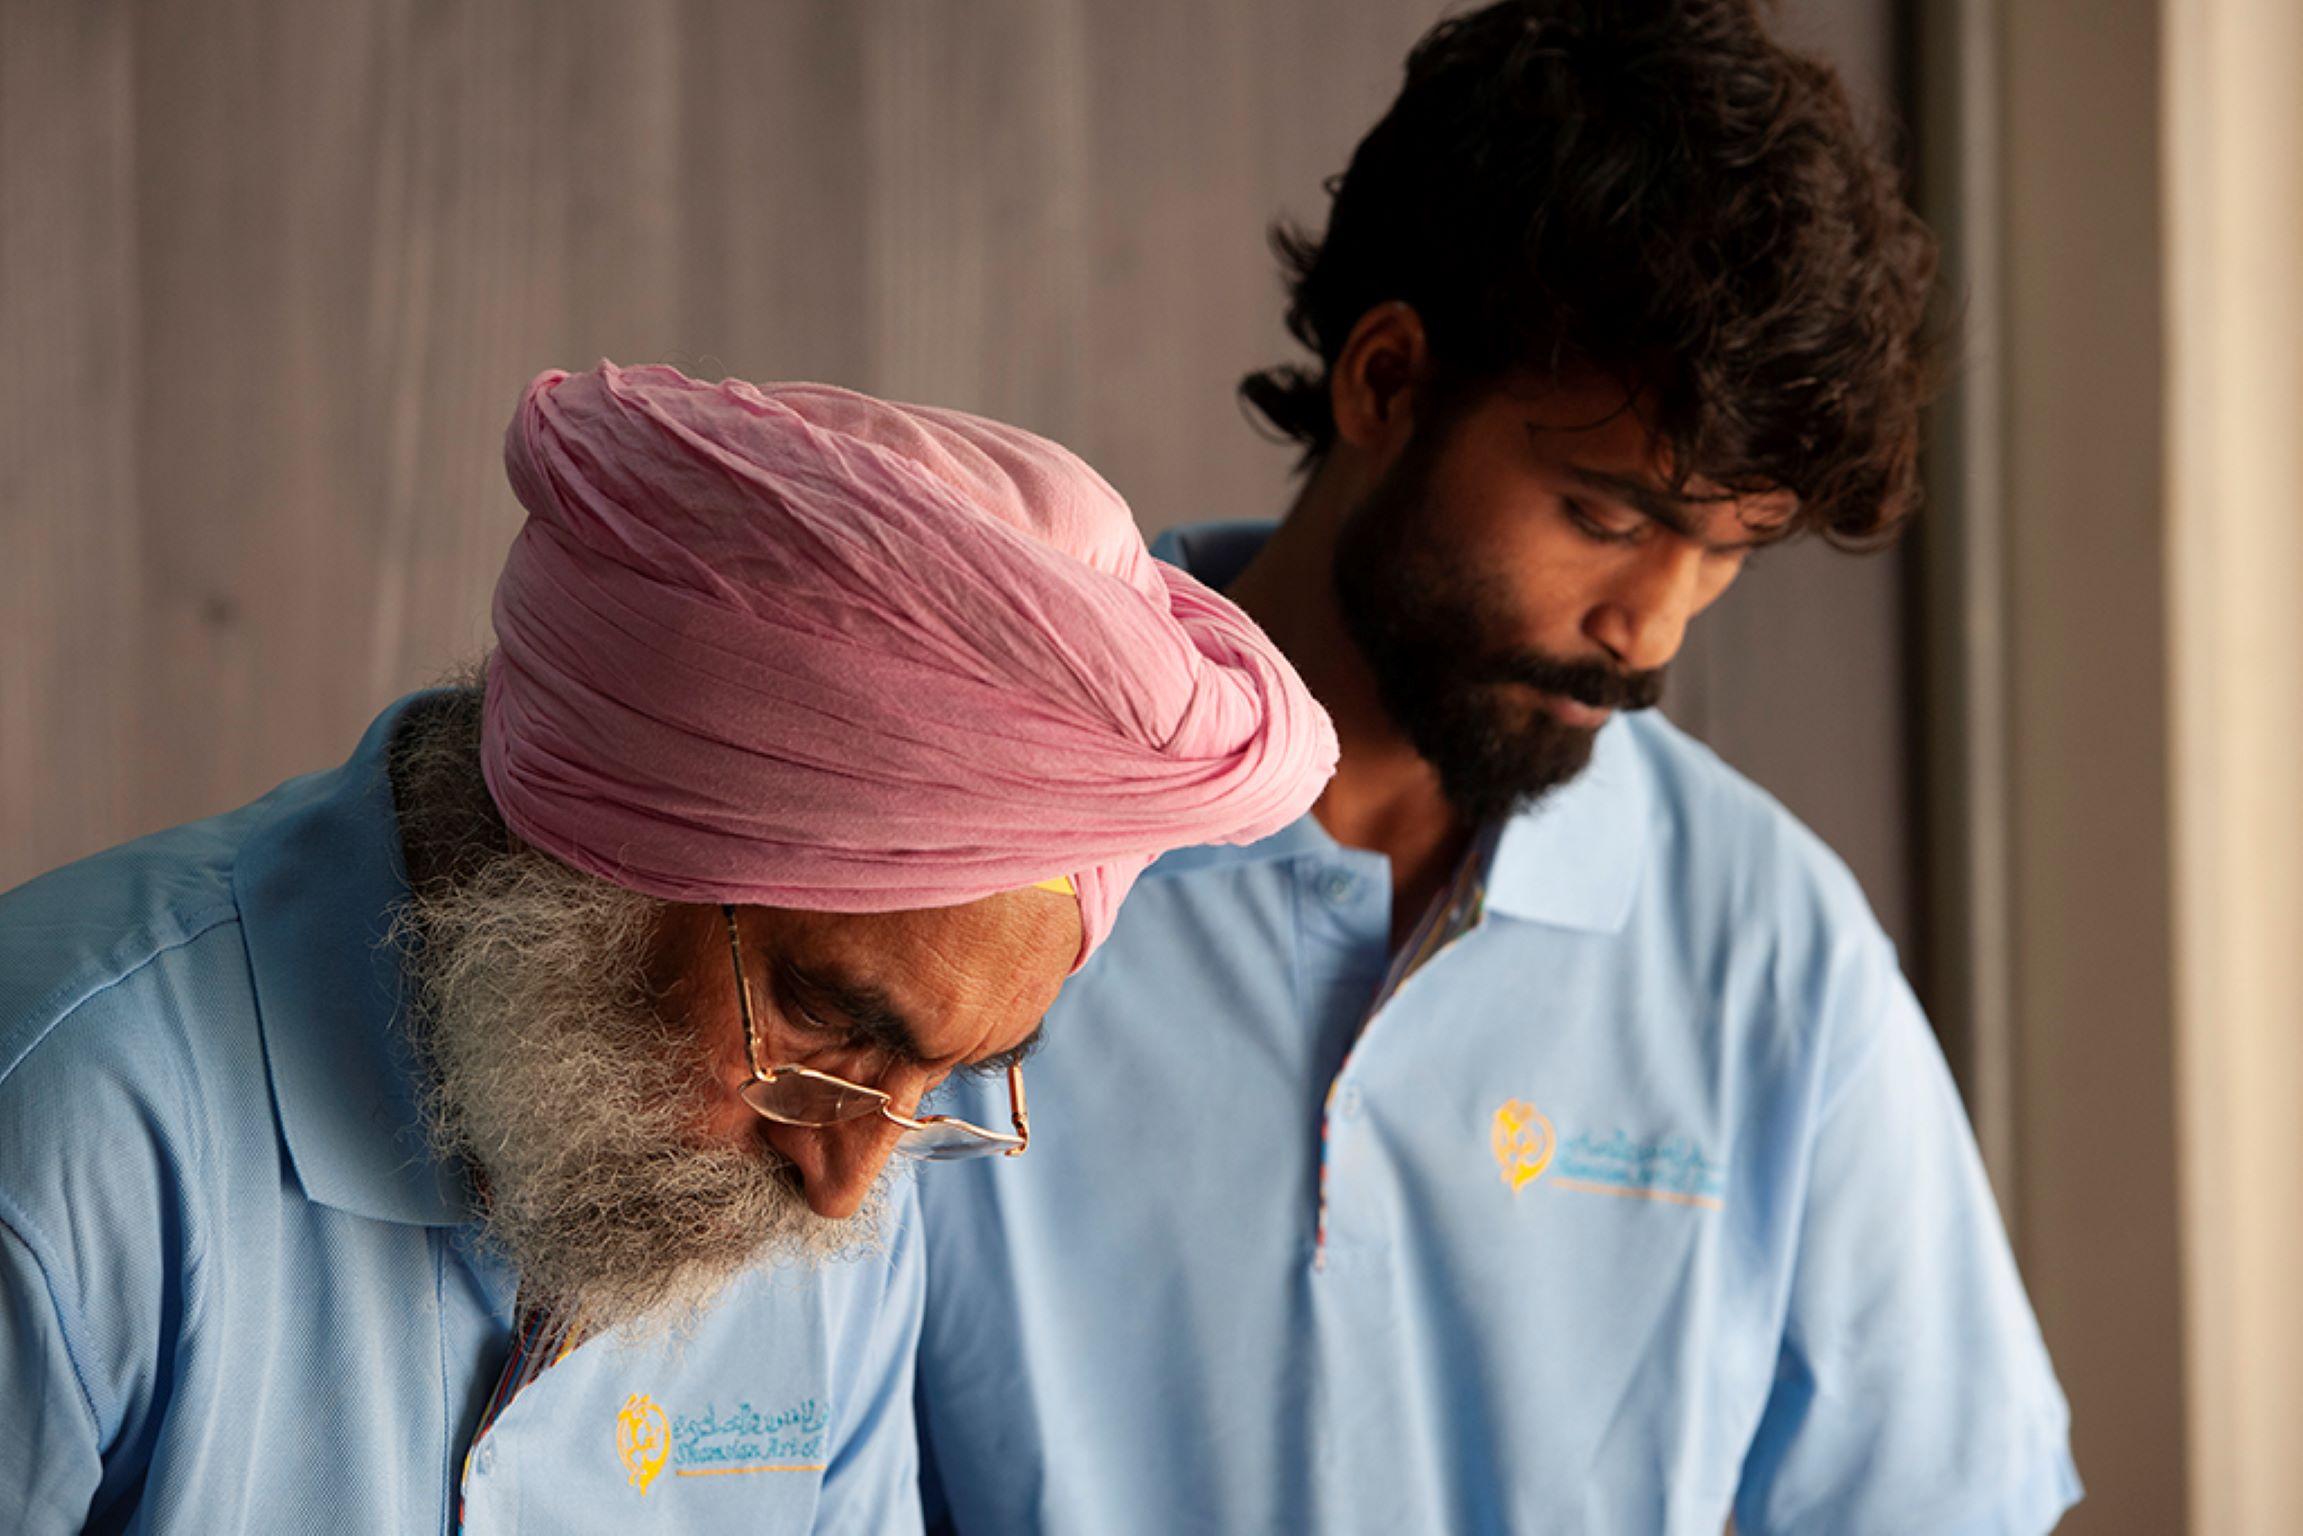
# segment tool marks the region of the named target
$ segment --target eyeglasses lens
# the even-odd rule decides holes
[[[900,1155],[923,1161],[949,1161],[1004,1153],[1020,1143],[1016,1138],[1008,1136],[989,1137],[953,1122],[931,1122],[915,1130],[909,1130],[897,1140],[894,1150]]]
[[[743,1087],[742,1096],[762,1116],[779,1122],[798,1125],[830,1125],[877,1112],[882,1100],[876,1095],[837,1083],[787,1072],[765,1082],[756,1080]]]

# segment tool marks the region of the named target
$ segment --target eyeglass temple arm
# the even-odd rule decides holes
[[[1020,1064],[1011,1064],[1008,1069],[1013,1124],[1019,1143],[1004,1154],[1011,1157],[1020,1155],[1029,1147],[1030,1133],[1025,1093]]]
[[[753,1017],[747,972],[742,957],[741,941],[733,907],[722,903],[722,910],[736,983],[737,997],[745,1038],[745,1065],[755,1078],[760,1077],[756,1041],[756,1028]]]

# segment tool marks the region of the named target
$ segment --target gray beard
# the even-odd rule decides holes
[[[404,722],[392,754],[395,796],[412,861],[436,873],[419,882],[394,925],[410,985],[409,1025],[430,1079],[423,1106],[434,1152],[477,1171],[485,1240],[517,1270],[524,1303],[574,1309],[590,1328],[642,1333],[684,1332],[737,1276],[762,1265],[815,1263],[878,1249],[888,1195],[884,1178],[855,1217],[827,1221],[807,1208],[790,1166],[761,1140],[707,1134],[704,1108],[725,1091],[697,1034],[656,1011],[644,980],[644,960],[662,903],[572,869],[509,835],[488,800],[477,762],[478,696],[466,689]]]

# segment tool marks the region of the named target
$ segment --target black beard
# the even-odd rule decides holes
[[[1385,711],[1439,776],[1448,803],[1468,824],[1479,827],[1525,810],[1588,766],[1597,732],[1567,724],[1523,694],[1524,687],[1616,712],[1650,708],[1662,697],[1663,672],[1626,673],[1604,664],[1564,662],[1509,644],[1510,608],[1504,581],[1429,545],[1431,472],[1447,432],[1438,425],[1426,429],[1364,500],[1347,515],[1339,532],[1333,567],[1334,591],[1347,632],[1370,669]]]

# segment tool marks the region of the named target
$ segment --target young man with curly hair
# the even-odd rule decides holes
[[[1304,485],[1283,523],[1189,529],[1171,548],[1263,622],[1337,720],[1343,765],[1309,817],[1254,847],[1173,853],[1148,874],[1108,947],[1056,1007],[1034,1085],[1042,1135],[1065,1157],[924,1187],[931,1279],[920,1379],[930,1506],[962,1533],[1384,1532],[1683,1533],[2043,1532],[2078,1495],[2062,1402],[1941,1054],[1854,879],[1778,805],[1651,711],[1684,633],[1760,545],[1806,535],[1860,547],[1889,539],[1912,508],[1933,248],[1829,69],[1772,41],[1748,0],[1512,0],[1438,25],[1410,54],[1403,91],[1339,179],[1325,236],[1284,233],[1293,330],[1317,361],[1250,376],[1244,396],[1304,447]]]

